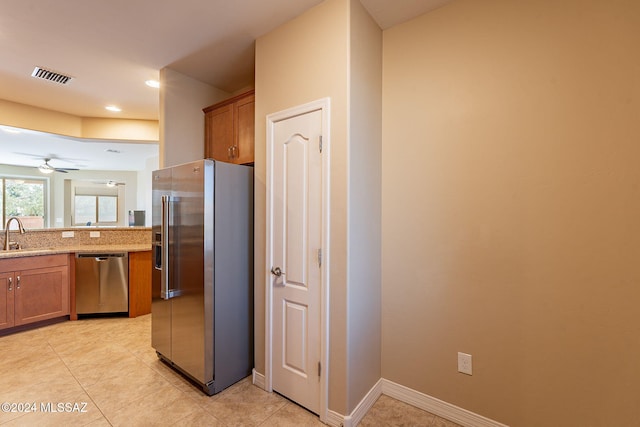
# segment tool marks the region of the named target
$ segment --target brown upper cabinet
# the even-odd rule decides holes
[[[255,100],[254,89],[203,109],[205,116],[205,157],[236,164],[254,164],[254,110]]]

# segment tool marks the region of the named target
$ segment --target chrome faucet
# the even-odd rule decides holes
[[[20,245],[16,242],[10,242],[10,231],[9,227],[12,220],[16,220],[18,222],[18,226],[20,234],[24,234],[26,231],[21,221],[18,217],[10,217],[7,221],[5,227],[5,235],[4,250],[8,250],[12,249],[12,245],[16,249],[20,249]]]

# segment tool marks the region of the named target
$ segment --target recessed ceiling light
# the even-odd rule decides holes
[[[120,112],[122,111],[121,108],[118,107],[113,105],[110,105],[105,107],[105,109],[106,109],[113,112]]]
[[[147,80],[145,83],[147,86],[155,88],[159,88],[160,86],[160,82],[155,80]]]

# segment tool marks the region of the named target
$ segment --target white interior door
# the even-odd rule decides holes
[[[316,413],[320,413],[320,373],[321,313],[322,187],[321,133],[322,129],[322,110],[317,110],[276,122],[273,128],[273,152],[271,178],[270,204],[272,208],[268,266],[271,270],[272,302],[272,389]]]

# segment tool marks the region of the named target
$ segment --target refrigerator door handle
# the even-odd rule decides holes
[[[172,296],[169,287],[169,264],[168,260],[169,254],[169,229],[171,213],[171,196],[163,195],[161,199],[161,240],[160,244],[161,250],[161,264],[160,268],[161,272],[161,298],[167,300],[173,297]]]
[[[94,259],[100,263],[97,264],[98,270],[98,278],[99,276],[98,284],[98,306],[102,308],[103,302],[103,287],[104,283],[103,276],[103,267],[104,265],[100,262],[102,261],[98,256]]]

